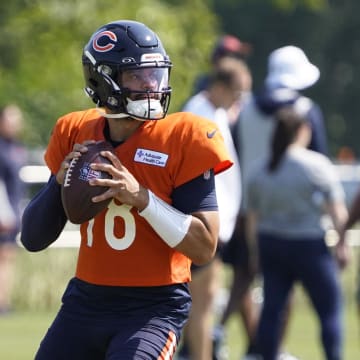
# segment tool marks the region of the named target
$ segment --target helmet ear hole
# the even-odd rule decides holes
[[[100,99],[98,95],[89,87],[85,87],[84,90],[87,96],[90,97],[95,104],[100,105]]]
[[[92,98],[92,99],[95,104],[100,105],[101,103],[100,98],[95,94]]]
[[[98,87],[99,83],[98,85],[98,81],[94,80],[96,79],[90,78],[89,81],[92,86],[97,87]]]

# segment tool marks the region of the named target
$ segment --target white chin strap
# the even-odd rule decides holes
[[[128,114],[122,113],[113,114],[111,113],[107,113],[101,108],[98,109],[99,114],[104,117],[109,118],[123,118],[132,117],[140,121],[155,120],[163,118],[164,112],[159,100],[154,99],[150,99],[136,100],[132,101],[131,99],[127,98],[128,103],[127,108]]]
[[[100,108],[97,109],[97,110],[100,115],[106,118],[128,118],[129,116],[129,115],[124,113],[120,113],[116,114],[106,113],[104,109]]]
[[[148,119],[152,119],[154,120],[162,118],[164,114],[163,109],[161,105],[159,100],[153,99],[149,99],[137,100],[133,101],[127,97],[128,102],[127,107],[128,114],[135,117],[141,117],[138,119],[144,121]]]

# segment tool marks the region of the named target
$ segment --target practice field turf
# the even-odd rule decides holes
[[[312,309],[309,304],[296,304],[295,308],[292,313],[284,346],[285,351],[297,356],[300,360],[324,360],[319,340],[318,322]],[[360,360],[360,318],[357,314],[354,303],[346,305],[345,324],[345,349],[344,360]],[[229,344],[229,360],[239,360],[245,349],[245,345],[244,338],[242,334],[241,324],[237,318],[233,316],[230,320],[228,328]],[[302,293],[298,296],[302,297]]]
[[[34,354],[42,338],[54,316],[55,312],[16,312],[7,316],[0,317],[0,359],[13,360],[30,360],[34,358]],[[316,321],[309,307],[304,305],[297,306],[291,319],[289,331],[285,347],[286,351],[298,356],[301,360],[322,360],[323,358],[317,339],[317,326]],[[360,359],[359,325],[360,321],[356,314],[354,306],[347,306],[346,315],[346,331],[345,354],[344,360],[356,360]],[[239,360],[244,348],[244,339],[237,319],[234,316],[230,321],[228,329],[228,337],[229,360]]]
[[[15,298],[16,310],[8,315],[0,316],[0,360],[32,360],[42,338],[54,317],[59,305],[60,297],[69,278],[73,272],[76,255],[76,249],[52,249],[36,254],[20,253]],[[302,360],[324,360],[319,344],[318,325],[316,317],[301,288],[296,287],[295,306],[292,312],[288,332],[284,346],[285,350],[295,355]],[[357,312],[355,300],[357,256],[354,256],[353,263],[342,275],[342,280],[345,296],[345,355],[343,360],[360,360],[360,317]],[[233,315],[229,322],[227,330],[229,355],[229,360],[239,360],[245,348],[245,343],[242,326],[237,316]],[[226,285],[230,279],[229,272],[224,271],[224,284]]]

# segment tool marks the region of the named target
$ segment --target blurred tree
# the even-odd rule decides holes
[[[360,73],[357,69],[360,59],[360,40],[357,32],[360,26],[360,19],[358,15],[360,8],[360,3],[356,0],[226,0],[220,2],[212,0],[212,7],[219,17],[222,25],[222,32],[231,33],[253,44],[254,51],[250,61],[250,65],[253,72],[255,88],[260,87],[266,71],[266,63],[268,54],[275,48],[290,44],[297,45],[304,49],[311,59],[321,69],[321,76],[319,81],[315,86],[308,90],[308,95],[314,98],[322,107],[325,115],[331,155],[335,156],[343,145],[353,149],[356,155],[360,157],[360,146],[357,138],[360,131],[360,123],[357,119],[360,115],[360,101],[358,100],[360,92]]]
[[[200,70],[207,66],[207,55],[218,32],[216,18],[210,11],[203,0],[171,0],[167,1],[155,0],[151,2],[139,0],[128,1],[124,0],[113,1],[107,0],[14,0],[10,2],[1,2],[0,7],[0,72],[0,103],[17,102],[23,109],[27,118],[27,129],[24,140],[30,146],[45,145],[52,127],[57,118],[64,113],[95,105],[82,92],[83,82],[81,60],[82,49],[91,34],[104,23],[120,19],[130,19],[144,22],[159,34],[174,64],[171,81],[174,95],[172,99],[171,110],[179,108],[191,90],[193,79]]]
[[[249,63],[253,72],[255,88],[260,85],[266,70],[267,55],[276,47],[292,44],[302,47],[312,60],[321,70],[321,80],[307,93],[321,105],[325,113],[331,153],[335,155],[342,146],[350,147],[360,157],[360,146],[356,138],[360,128],[360,122],[356,120],[360,113],[360,104],[357,100],[360,84],[357,68],[360,58],[360,41],[357,36],[360,20],[358,16],[360,4],[357,0],[224,0],[156,0],[151,2],[140,0],[127,1],[93,0],[15,0],[0,3],[0,103],[17,102],[25,111],[28,127],[24,141],[31,146],[46,144],[50,132],[56,118],[64,113],[93,105],[82,92],[83,82],[81,64],[82,47],[96,28],[104,23],[121,18],[143,21],[159,33],[174,64],[171,81],[174,92],[170,111],[178,110],[190,93],[194,79],[199,72],[207,69],[209,54],[219,33],[231,33],[253,44],[254,51]]]

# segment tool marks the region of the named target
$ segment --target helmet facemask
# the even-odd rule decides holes
[[[164,118],[168,110],[171,93],[171,89],[168,85],[169,73],[169,68],[165,67],[158,67],[151,65],[147,66],[142,64],[142,66],[134,68],[123,68],[118,71],[116,82],[112,81],[113,95],[109,100],[112,104],[107,105],[109,109],[116,114],[120,110],[121,113],[140,120],[158,120]]]

